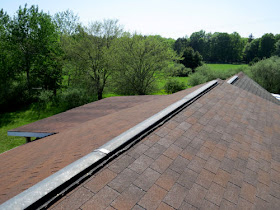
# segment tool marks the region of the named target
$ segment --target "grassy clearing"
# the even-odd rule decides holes
[[[237,69],[241,67],[246,67],[249,65],[243,64],[206,64],[213,70],[222,71],[226,71],[230,69]]]
[[[9,136],[7,135],[7,131],[33,122],[56,114],[61,112],[64,110],[55,109],[54,107],[48,108],[43,111],[40,112],[40,116],[36,110],[35,112],[36,108],[37,107],[31,106],[24,109],[13,112],[9,112],[3,113],[0,114],[0,153],[4,152],[25,143],[25,138],[21,137]]]
[[[209,74],[213,75],[213,77],[222,79],[226,79],[235,74],[240,72],[241,71],[245,71],[246,73],[248,65],[244,64],[207,64],[207,68],[208,66],[211,70],[211,73]]]

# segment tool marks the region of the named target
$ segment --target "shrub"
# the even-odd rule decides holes
[[[197,85],[202,84],[208,81],[207,77],[200,73],[195,73],[191,75],[190,76],[188,81],[188,85],[192,86],[196,86]]]
[[[175,79],[169,79],[166,83],[164,87],[164,90],[167,91],[165,92],[169,94],[177,92],[181,90],[185,89],[185,86],[183,82],[180,82]]]
[[[40,117],[40,115],[43,110],[47,108],[48,102],[49,104],[52,100],[53,96],[53,92],[49,90],[42,90],[39,95],[38,98],[38,102],[36,103],[37,107],[36,105],[36,109],[38,116],[38,120]]]
[[[176,76],[181,77],[186,77],[192,72],[191,68],[187,68],[182,64],[175,63],[167,67],[166,72],[169,76],[176,77]]]
[[[207,66],[208,65],[204,65],[197,68],[196,67],[196,72],[192,74],[189,76],[189,80],[188,82],[190,86],[194,86],[200,84],[213,80],[219,78],[223,80],[227,79],[228,78],[241,71],[246,72],[247,70],[248,72],[247,67],[242,67],[235,69],[230,69],[226,70],[224,69],[218,70],[214,70]]]
[[[255,64],[251,67],[251,70],[252,78],[263,87],[270,92],[275,93],[280,93],[280,58],[277,56],[273,56],[273,57],[263,60],[260,61]]]
[[[59,97],[58,102],[60,105],[65,107],[65,109],[70,109],[75,107],[80,106],[89,102],[90,102],[90,100],[84,89],[74,88],[69,88],[65,90],[64,90]]]

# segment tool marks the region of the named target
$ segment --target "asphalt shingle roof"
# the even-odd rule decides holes
[[[51,207],[54,209],[160,209],[279,209],[280,201],[280,107],[273,103],[247,91],[226,83],[215,88],[179,113],[173,118],[130,149],[108,164],[88,180]]]
[[[163,95],[147,95],[143,96],[126,96],[105,98],[105,99],[84,105],[67,111],[32,123],[16,128],[10,130],[10,131],[23,132],[39,132],[58,133],[64,131],[62,130],[67,130],[79,125],[82,123],[105,116],[117,112],[121,110],[126,109],[151,101],[157,100],[163,97]]]
[[[59,133],[18,147],[4,153],[0,154],[0,166],[2,169],[0,173],[0,204],[25,190],[61,169],[96,149],[118,135],[134,126],[168,106],[200,87],[199,86],[178,92],[174,94],[159,97],[153,96],[130,96],[119,99],[122,97],[113,97],[111,99],[105,99],[86,106],[99,107],[99,117],[95,117],[91,120],[81,117],[82,121],[80,124],[76,119],[70,119],[70,115],[66,112],[56,116],[48,118],[37,123],[33,123],[22,128],[15,130],[23,131],[27,129],[34,132],[38,131],[42,131],[42,127],[53,130],[57,124],[59,128]],[[56,123],[56,119],[65,119],[69,118],[70,123],[65,126]],[[77,112],[84,113],[83,110],[74,109],[69,111],[70,113]],[[114,107],[112,112],[108,113],[105,109],[109,106]],[[97,111],[89,111],[94,114]],[[108,105],[108,100],[112,103]],[[98,102],[98,106],[93,104]],[[47,122],[52,122],[49,126]],[[138,104],[132,101],[140,102]]]
[[[136,144],[103,167],[84,182],[51,206],[52,209],[279,209],[280,203],[280,106],[247,89],[220,81],[220,84],[187,107]],[[183,97],[198,87],[177,93],[115,112],[64,131],[60,133],[25,145],[0,155],[0,166],[8,170],[1,171],[0,188],[2,202],[6,200],[91,151],[116,136]],[[242,80],[248,83],[252,80]],[[251,83],[247,85],[253,87]],[[28,154],[26,159],[22,160]]]
[[[256,95],[272,102],[276,104],[280,105],[280,101],[278,100],[274,97],[266,90],[253,80],[243,73],[239,73],[238,78],[238,80],[232,84],[244,90],[246,90]]]

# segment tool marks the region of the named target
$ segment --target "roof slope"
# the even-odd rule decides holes
[[[256,95],[274,103],[280,105],[280,101],[278,100],[274,97],[266,90],[253,80],[243,73],[239,73],[238,76],[238,80],[232,84],[242,89],[250,92]]]
[[[123,107],[127,107],[102,116],[97,118],[80,123],[75,122],[76,126],[63,130],[57,134],[20,146],[4,153],[0,154],[0,184],[0,203],[5,201],[20,193],[30,187],[66,166],[91,152],[118,135],[165,108],[180,99],[184,96],[200,87],[200,86],[188,89],[169,95],[159,97],[149,96],[155,100],[148,100],[137,105],[127,99],[130,97],[124,97],[125,100],[118,98],[111,99],[112,103],[105,106],[115,107],[112,100],[117,99],[117,102],[122,101]],[[134,96],[131,98],[138,102],[142,100],[143,96]],[[35,121],[33,128],[35,132],[40,130],[40,126],[37,126]],[[101,103],[98,107],[102,107],[102,102],[106,102],[110,99],[105,99],[95,103]],[[48,118],[44,122],[48,123]],[[50,128],[56,128],[51,125]],[[133,103],[133,106],[128,105]],[[38,125],[45,126],[40,124]]]
[[[10,131],[23,132],[40,132],[57,133],[67,129],[69,129],[78,125],[85,122],[105,116],[124,109],[130,108],[139,104],[159,99],[165,96],[159,95],[147,95],[143,96],[130,96],[112,97],[90,103],[67,111],[32,123],[10,130]]]
[[[61,200],[51,207],[55,209],[93,209],[103,209],[107,208],[124,209],[193,209],[197,208],[206,209],[227,209],[231,208],[240,209],[250,208],[267,209],[277,209],[280,205],[280,107],[271,102],[230,84],[224,83],[211,91],[186,108],[165,124],[149,135],[132,148],[124,153],[107,165],[100,171]]]

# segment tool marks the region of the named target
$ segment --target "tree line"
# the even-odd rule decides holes
[[[174,46],[174,50],[178,53],[182,53],[189,47],[198,52],[202,55],[204,61],[208,62],[217,63],[238,63],[242,62],[246,63],[255,62],[262,59],[270,57],[274,55],[280,56],[280,34],[275,35],[271,33],[264,34],[261,38],[254,38],[251,33],[248,38],[243,38],[236,32],[230,34],[217,32],[213,33],[207,33],[201,29],[201,31],[192,33],[190,37],[179,38],[175,41]]]
[[[160,76],[173,75],[185,76],[194,71],[196,67],[202,65],[202,60],[209,62],[249,62],[255,59],[259,59],[279,53],[279,35],[266,34],[260,39],[248,38],[241,38],[238,33],[229,34],[221,33],[207,34],[203,31],[193,33],[189,38],[169,39],[158,36],[146,36],[139,34],[125,32],[117,20],[108,20],[91,22],[86,27],[80,23],[78,16],[69,10],[51,15],[39,10],[38,6],[21,6],[13,17],[9,16],[2,8],[0,12],[0,107],[2,111],[21,107],[34,102],[44,104],[50,101],[57,106],[62,104],[68,109],[85,103],[103,98],[104,91],[108,90],[115,93],[125,95],[136,94],[140,95],[152,93],[156,88],[156,81]]]

